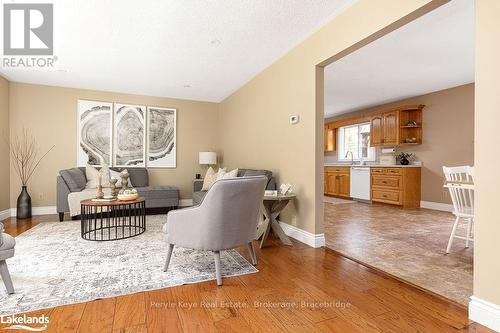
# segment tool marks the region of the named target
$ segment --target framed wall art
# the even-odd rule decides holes
[[[114,124],[113,147],[113,165],[117,167],[145,167],[145,162],[146,135],[145,127],[146,107],[141,105],[121,104],[114,103]]]
[[[177,109],[157,107],[147,107],[147,167],[164,168],[176,168],[176,113]]]
[[[112,119],[112,103],[86,100],[78,100],[77,119],[77,166],[84,166],[88,164],[98,166],[105,164],[111,165],[112,161],[112,130],[113,126]]]

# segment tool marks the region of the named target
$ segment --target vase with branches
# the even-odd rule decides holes
[[[27,129],[23,129],[21,134],[13,137],[10,142],[10,152],[12,160],[12,164],[21,181],[22,189],[17,201],[17,211],[16,215],[18,219],[30,218],[32,214],[31,198],[27,190],[27,185],[37,169],[40,163],[55,146],[53,146],[43,154],[40,154],[40,150],[35,139]]]

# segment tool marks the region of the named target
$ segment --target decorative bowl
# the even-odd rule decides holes
[[[136,193],[134,194],[119,194],[117,195],[117,199],[121,201],[131,201],[135,200],[140,196]]]

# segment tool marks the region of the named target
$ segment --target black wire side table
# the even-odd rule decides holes
[[[97,241],[108,241],[124,239],[140,235],[146,231],[146,203],[144,198],[140,197],[131,201],[122,201],[118,200],[107,202],[87,200],[81,201],[81,237],[86,240]]]

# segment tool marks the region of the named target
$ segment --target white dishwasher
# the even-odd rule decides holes
[[[350,194],[353,199],[365,201],[370,201],[370,167],[354,166],[350,168]]]

